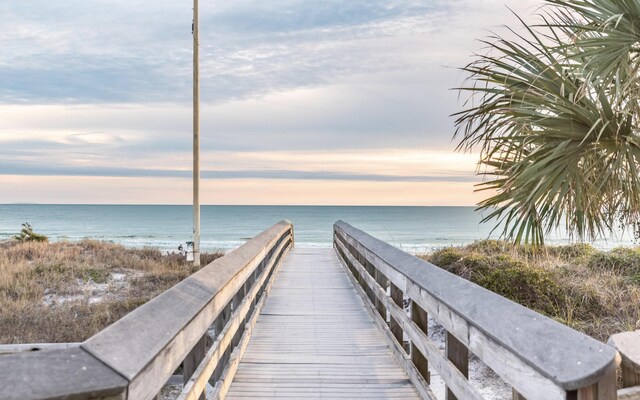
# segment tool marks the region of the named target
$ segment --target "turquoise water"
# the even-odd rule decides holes
[[[421,252],[452,245],[460,245],[489,237],[492,225],[480,224],[481,215],[471,207],[370,207],[348,206],[202,206],[202,249],[207,250],[224,250],[234,248],[280,220],[287,219],[293,222],[295,227],[296,245],[303,247],[330,247],[333,222],[341,219],[381,239],[410,252]],[[192,210],[191,206],[139,205],[0,205],[0,240],[7,239],[20,230],[22,222],[31,222],[35,231],[45,234],[53,241],[66,240],[74,241],[86,238],[111,241],[131,247],[154,246],[168,251],[176,250],[179,244],[191,240],[192,224]],[[633,244],[628,240],[612,239],[595,243],[600,247],[611,247],[622,244]],[[550,241],[556,243],[567,243],[566,239],[556,234]]]

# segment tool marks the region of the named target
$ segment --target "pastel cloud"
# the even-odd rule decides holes
[[[452,200],[434,187],[454,186],[466,204],[473,204],[478,194],[473,194],[475,155],[454,153],[452,113],[459,108],[456,91],[449,91],[463,79],[455,67],[464,65],[479,45],[472,39],[486,35],[488,29],[513,19],[505,4],[524,14],[534,11],[540,0],[397,0],[309,1],[201,0],[202,67],[202,124],[203,178],[242,193],[273,184],[281,189],[272,191],[274,202],[289,202],[296,185],[308,188],[320,182],[343,197],[332,200],[316,194],[313,199],[334,203],[370,201],[343,190],[343,184],[364,185],[361,193],[378,194],[380,202],[451,204]],[[74,0],[59,2],[36,0],[27,2],[4,2],[0,7],[3,18],[0,46],[4,51],[0,61],[0,184],[13,190],[0,192],[0,201],[66,202],[66,196],[54,189],[49,195],[30,185],[52,180],[76,195],[84,197],[85,180],[94,177],[104,186],[82,202],[99,202],[115,190],[123,193],[118,202],[139,202],[139,187],[153,193],[168,180],[188,188],[191,144],[191,3],[170,1]],[[181,195],[165,193],[166,202],[183,202]],[[406,200],[389,188],[402,189]]]

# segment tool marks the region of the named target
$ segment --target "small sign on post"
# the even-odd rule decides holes
[[[194,243],[193,241],[190,241],[186,242],[186,253],[187,261],[190,262],[194,261]]]

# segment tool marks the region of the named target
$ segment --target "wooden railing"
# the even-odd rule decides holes
[[[283,221],[263,232],[237,249],[218,259],[79,345],[46,351],[26,352],[0,356],[0,400],[55,399],[124,399],[147,400],[154,399],[168,380],[181,370],[185,385],[179,399],[201,399],[207,383],[214,385],[214,398],[223,397],[227,391],[272,281],[272,277],[282,259],[293,245],[293,227],[291,223]]]
[[[611,347],[418,258],[408,254],[339,220],[334,226],[334,245],[341,260],[372,311],[379,325],[384,329],[398,359],[404,366],[423,398],[433,398],[428,385],[430,378],[429,369],[435,369],[446,384],[447,399],[483,399],[482,395],[468,380],[469,352],[473,353],[512,387],[514,399],[544,400],[561,399],[596,400],[616,400],[616,350]],[[446,329],[445,352],[440,351],[437,343],[427,335],[429,317],[433,318]],[[407,299],[410,304],[410,315],[406,312],[404,305]]]
[[[632,332],[625,332],[614,335],[610,338],[608,343],[615,347],[621,355],[620,359],[621,363],[621,381],[622,387],[618,392],[618,400],[640,400],[640,329]]]

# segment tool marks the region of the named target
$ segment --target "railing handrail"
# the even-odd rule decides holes
[[[238,248],[219,258],[87,340],[77,348],[39,352],[13,354],[0,357],[0,399],[15,399],[91,398],[114,396],[118,398],[151,399],[155,396],[196,344],[200,342],[220,313],[250,278],[271,250],[288,248],[293,241],[293,224],[283,220],[261,233]]]
[[[381,268],[389,280],[425,309],[434,308],[424,299],[433,298],[437,304],[448,310],[433,310],[437,314],[429,313],[438,320],[437,312],[453,312],[466,327],[462,329],[447,329],[465,345],[473,347],[470,337],[471,328],[481,331],[484,335],[562,389],[569,391],[585,387],[596,382],[610,371],[615,362],[616,352],[613,348],[547,317],[496,294],[419,258],[405,252],[342,221],[337,221],[334,227],[334,234],[358,249],[362,256],[377,268]],[[490,360],[484,360],[491,367]],[[476,350],[481,346],[476,343]],[[483,354],[476,354],[482,359]]]

